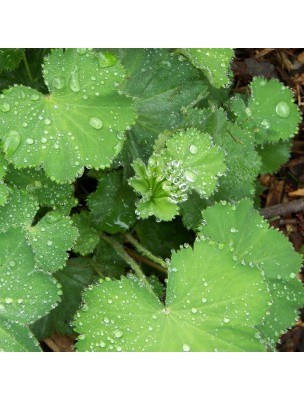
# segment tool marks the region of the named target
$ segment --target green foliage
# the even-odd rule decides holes
[[[255,209],[259,174],[276,172],[289,159],[292,140],[300,121],[300,113],[291,91],[278,81],[255,77],[244,95],[232,95],[232,49],[13,49],[0,49],[0,225],[0,351],[41,351],[40,341],[56,333],[77,337],[76,351],[274,351],[281,335],[293,325],[304,302],[302,285],[297,277],[301,264],[301,257],[281,233],[271,228]]]

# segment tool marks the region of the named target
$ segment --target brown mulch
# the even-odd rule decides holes
[[[271,221],[271,225],[281,230],[293,244],[295,250],[304,254],[304,134],[304,125],[302,121],[298,133],[294,138],[291,156],[288,162],[275,174],[268,174],[260,177],[260,182],[267,187],[261,198],[264,209],[260,213],[265,215],[273,210],[276,215],[276,209],[280,209],[280,217]],[[295,96],[296,101],[303,114],[304,110],[304,49],[237,49],[233,69],[235,77],[235,91],[241,93],[245,91],[253,76],[263,76],[269,79],[273,78],[278,79],[291,88]],[[278,350],[284,352],[304,352],[304,307],[301,311],[301,317],[294,327],[281,337],[281,342],[278,346]],[[304,284],[304,273],[303,268],[299,275]]]

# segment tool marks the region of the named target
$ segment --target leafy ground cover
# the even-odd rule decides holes
[[[301,266],[304,252],[302,94],[304,64],[302,50],[264,49],[105,49],[0,49],[0,248],[0,347],[5,351],[224,351],[303,351],[301,307],[304,303]]]

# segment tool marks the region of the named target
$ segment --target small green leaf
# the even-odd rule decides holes
[[[270,299],[265,282],[258,268],[251,268],[235,262],[228,251],[202,241],[195,243],[193,251],[191,248],[183,249],[173,254],[169,269],[167,294],[165,305],[135,280],[123,278],[119,281],[105,281],[87,291],[84,296],[85,305],[83,310],[77,314],[76,329],[80,334],[77,346],[78,351],[264,351],[264,346],[260,343],[256,330],[252,327],[261,321],[267,309],[267,303]]]
[[[226,86],[230,83],[229,75],[230,69],[230,64],[233,57],[233,49],[225,48],[190,48],[186,49],[182,49],[181,51],[184,55],[190,59],[194,66],[203,71],[206,76],[212,85],[218,88]]]
[[[128,230],[134,223],[136,221],[135,208],[134,204],[136,197],[134,193],[130,187],[122,169],[104,174],[101,178],[100,178],[96,192],[91,194],[88,199],[88,204],[91,211],[92,218],[95,228],[100,231],[104,231],[112,234]]]
[[[117,88],[124,79],[124,70],[118,62],[107,67],[100,65],[98,55],[89,50],[82,54],[73,49],[68,49],[64,52],[57,48],[46,59],[43,67],[44,79],[50,91],[50,95],[44,95],[33,89],[22,86],[18,86],[8,89],[0,100],[0,111],[7,103],[10,110],[0,112],[0,135],[7,158],[18,168],[24,168],[42,165],[49,177],[61,183],[70,182],[83,172],[84,166],[91,168],[102,169],[109,165],[121,150],[124,140],[124,131],[135,121],[135,113],[132,100],[118,93]]]
[[[83,211],[79,214],[73,214],[72,217],[73,225],[79,230],[79,235],[76,243],[73,248],[74,252],[78,253],[84,256],[89,254],[93,252],[95,248],[99,241],[100,237],[96,230],[93,226],[91,215],[88,211]]]
[[[292,141],[280,141],[276,143],[263,143],[263,145],[258,146],[257,149],[258,153],[261,158],[262,164],[260,171],[261,174],[274,173],[278,171],[281,167],[284,164],[288,161],[291,155],[291,151]]]
[[[208,198],[216,189],[218,178],[223,175],[226,169],[224,162],[224,156],[220,148],[214,145],[212,139],[208,134],[204,134],[195,129],[189,129],[184,132],[178,132],[166,141],[166,148],[162,153],[166,161],[178,161],[182,170],[186,181],[189,187],[199,193],[201,197]]]
[[[274,80],[267,81],[262,78],[254,78],[250,86],[251,90],[251,95],[248,104],[248,121],[249,127],[253,127],[256,133],[256,142],[260,144],[267,142],[277,142],[280,140],[286,140],[294,136],[297,132],[301,118],[299,109],[294,102],[294,97],[291,90],[278,81]]]
[[[0,316],[0,352],[37,352],[41,350],[37,341],[33,336],[33,334],[26,327],[5,319],[3,316]]]
[[[73,226],[70,218],[54,212],[50,212],[34,226],[28,227],[28,240],[31,245],[35,255],[35,259],[37,266],[43,270],[43,271],[54,272],[59,269],[62,269],[68,257],[67,250],[70,250],[75,242],[78,235],[78,230]]]

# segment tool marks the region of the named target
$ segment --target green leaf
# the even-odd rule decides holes
[[[256,135],[256,142],[260,144],[267,142],[277,142],[280,140],[286,140],[294,136],[297,132],[301,118],[299,109],[294,102],[294,97],[291,90],[278,81],[274,80],[267,81],[262,78],[254,78],[250,86],[251,94],[248,104],[247,114],[248,116],[248,125],[250,129],[254,128]]]
[[[45,81],[50,91],[50,95],[44,95],[33,89],[21,86],[14,87],[7,90],[0,100],[0,111],[5,106],[5,110],[0,113],[1,128],[0,133],[7,158],[18,168],[24,168],[42,165],[46,173],[51,179],[61,183],[73,181],[77,176],[82,174],[84,167],[102,169],[109,165],[121,150],[124,140],[124,131],[134,122],[135,114],[132,100],[118,93],[117,89],[124,79],[124,71],[118,61],[109,65],[105,65],[102,54],[97,55],[93,51],[79,52],[74,49],[69,49],[64,52],[57,48],[49,55],[44,64],[43,71]]]
[[[112,171],[102,176],[98,184],[97,190],[88,197],[88,204],[91,211],[92,218],[95,228],[100,231],[104,231],[112,234],[128,230],[134,223],[136,221],[135,208],[134,204],[136,196],[130,187],[122,169],[116,171]]]
[[[45,271],[54,272],[59,269],[62,269],[68,257],[67,250],[70,250],[75,242],[78,235],[78,231],[76,227],[72,226],[72,222],[70,218],[54,212],[48,212],[35,226],[27,227],[28,235],[28,240],[31,245],[35,255],[35,260],[38,267]]]
[[[167,162],[175,160],[179,162],[188,186],[199,193],[201,197],[208,198],[216,189],[218,178],[223,175],[226,169],[224,162],[224,156],[220,148],[214,145],[210,136],[202,133],[195,129],[189,129],[184,132],[178,132],[166,141],[166,148],[162,153]]]
[[[262,165],[260,169],[260,173],[263,174],[270,173],[274,173],[278,171],[281,167],[284,164],[288,161],[291,155],[291,151],[292,141],[282,142],[284,141],[280,141],[276,143],[263,143],[263,145],[258,146],[257,150],[262,161]]]
[[[5,180],[8,184],[20,189],[26,190],[27,192],[36,197],[40,206],[52,207],[54,209],[67,204],[72,199],[74,189],[71,184],[62,184],[60,185],[55,182],[50,180],[45,174],[43,170],[39,168],[33,169],[27,169],[17,170],[10,166],[6,175]]]
[[[104,281],[84,293],[85,309],[77,313],[76,330],[80,333],[76,347],[78,351],[265,351],[253,326],[263,319],[268,306],[269,296],[265,282],[259,269],[241,265],[234,261],[229,250],[221,249],[216,246],[212,246],[205,241],[196,242],[193,250],[189,247],[173,254],[168,276],[168,286],[165,305],[136,281],[124,277],[119,281]]]
[[[0,49],[0,73],[4,70],[12,70],[18,67],[19,64],[22,59],[24,53],[24,49],[13,48],[9,49],[7,48],[3,49],[4,48]]]
[[[36,269],[35,255],[26,240],[25,233],[21,228],[9,228],[6,232],[0,234],[0,246],[1,250],[0,259],[0,314],[7,319],[21,323],[28,324],[45,315],[51,308],[55,306],[59,299],[60,289],[53,278],[47,274]]]
[[[7,167],[7,163],[2,153],[0,153],[0,206],[4,205],[6,203],[8,196],[9,192],[9,188],[4,184],[3,179],[6,173]]]
[[[82,211],[81,213],[72,215],[72,219],[74,226],[79,230],[79,235],[76,243],[73,248],[73,251],[82,255],[87,255],[93,252],[95,248],[99,241],[100,237],[93,225],[91,215],[88,211]]]
[[[34,338],[32,333],[25,327],[11,321],[7,320],[0,315],[0,352],[34,352],[41,351],[37,341]]]
[[[192,62],[194,66],[203,71],[206,76],[212,85],[218,88],[226,86],[230,83],[229,75],[230,69],[230,64],[233,57],[233,49],[225,48],[190,48],[186,49],[182,49],[181,52],[183,54]]]
[[[296,277],[301,265],[301,256],[294,251],[290,242],[279,232],[270,228],[265,220],[253,209],[252,204],[249,200],[243,200],[234,206],[227,204],[217,204],[207,209],[203,213],[206,226],[202,226],[202,233],[215,241],[228,244],[233,255],[240,262],[259,266],[264,272],[273,301],[273,306],[269,305],[269,313],[260,329],[265,334],[267,339],[273,346],[278,339],[280,334],[291,327],[298,314],[297,309],[304,305],[304,292],[301,284]]]
[[[54,276],[62,286],[62,296],[61,301],[57,307],[52,310],[44,317],[31,326],[31,329],[37,338],[41,340],[52,335],[53,332],[57,332],[62,334],[69,335],[73,334],[74,332],[72,325],[73,317],[80,305],[83,297],[81,295],[84,288],[93,282],[94,276],[93,272],[89,266],[83,265],[78,260],[73,258],[74,262],[67,266],[63,270],[55,272]]]
[[[202,218],[202,214],[201,213],[206,207],[209,202],[201,198],[197,192],[191,193],[186,201],[180,204],[180,212],[184,226],[188,229],[196,230],[201,222]]]

